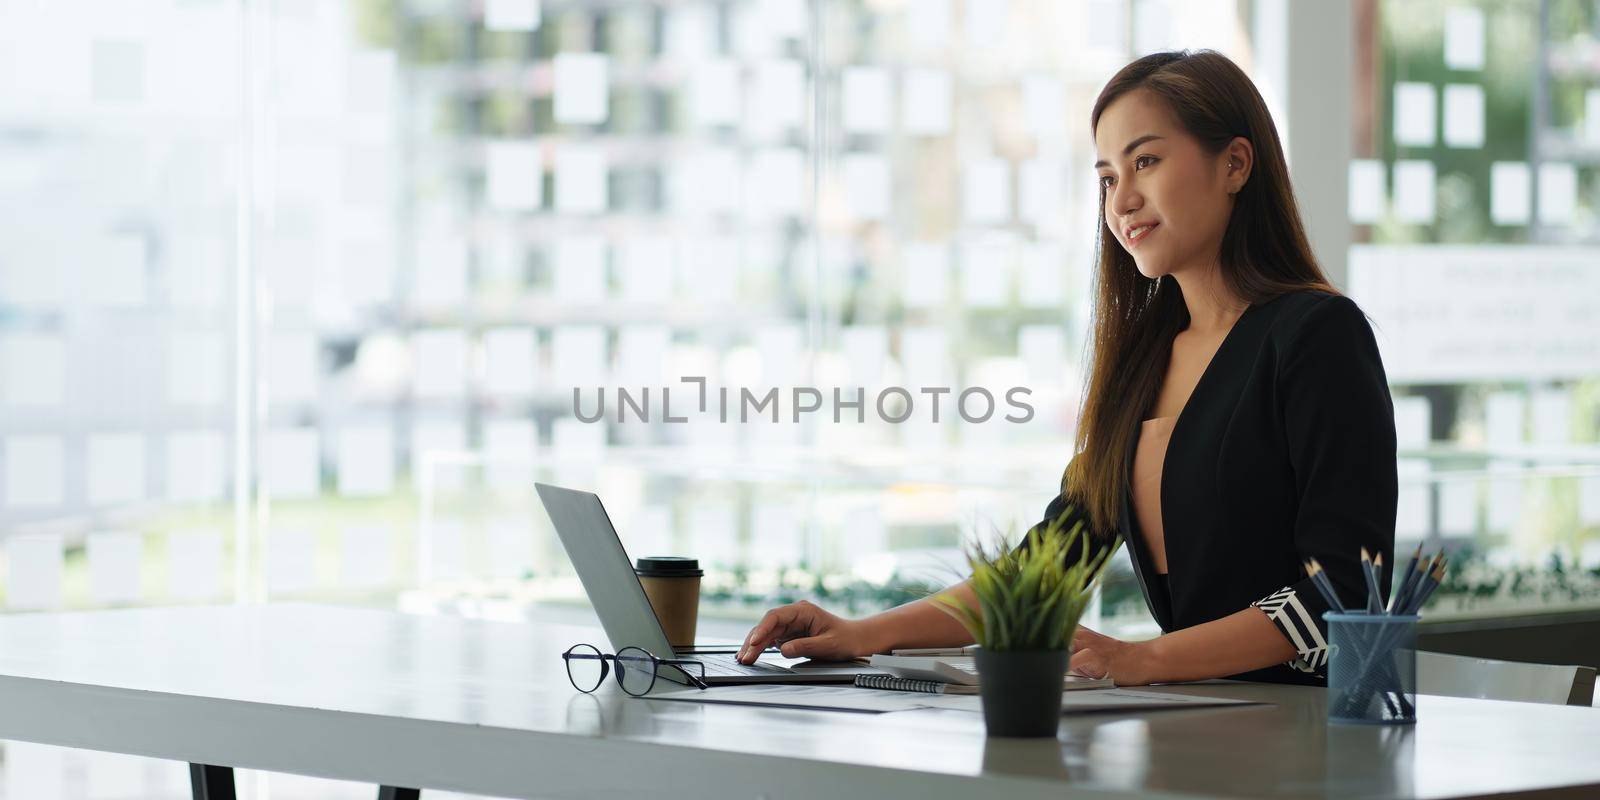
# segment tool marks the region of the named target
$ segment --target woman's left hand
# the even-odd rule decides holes
[[[1147,643],[1139,642],[1125,642],[1080,626],[1075,633],[1072,645],[1073,651],[1070,661],[1070,672],[1092,678],[1111,677],[1118,686],[1130,686],[1145,685],[1153,680]]]

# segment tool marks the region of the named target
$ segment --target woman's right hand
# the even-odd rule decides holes
[[[833,661],[842,661],[870,653],[862,623],[837,616],[805,600],[769,610],[750,632],[736,658],[742,664],[752,664],[767,647],[778,643],[781,655],[790,658],[809,658]]]

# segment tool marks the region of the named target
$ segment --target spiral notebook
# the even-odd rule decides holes
[[[951,683],[942,681],[913,679],[884,674],[858,674],[854,680],[854,685],[863,688],[884,689],[902,691],[957,695],[970,695],[979,693],[979,686]]]

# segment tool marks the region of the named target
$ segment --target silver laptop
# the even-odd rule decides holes
[[[785,658],[770,649],[754,665],[743,665],[736,661],[737,647],[728,647],[722,652],[707,652],[712,648],[673,649],[633,569],[632,563],[597,494],[536,483],[537,492],[577,573],[614,651],[629,646],[639,647],[662,658],[689,659],[705,664],[705,681],[710,684],[759,683],[850,683],[856,674],[882,672],[854,662],[831,662]],[[688,682],[664,667],[661,675],[681,684]]]

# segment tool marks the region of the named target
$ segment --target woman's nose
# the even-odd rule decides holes
[[[1116,186],[1112,189],[1113,194],[1111,198],[1112,210],[1118,216],[1125,216],[1142,208],[1142,196],[1130,186],[1124,183]]]

